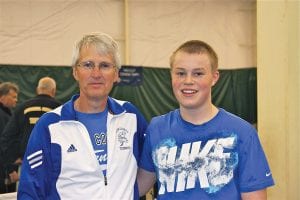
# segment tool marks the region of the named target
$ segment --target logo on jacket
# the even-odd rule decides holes
[[[116,130],[117,134],[117,139],[119,143],[120,149],[123,150],[130,149],[129,142],[129,133],[127,129],[123,128],[119,128]]]
[[[41,150],[39,150],[33,153],[28,156],[27,155],[27,159],[31,169],[33,169],[42,165],[43,163],[43,151]]]
[[[72,152],[76,152],[77,150],[73,144],[71,144],[67,151],[68,153]]]

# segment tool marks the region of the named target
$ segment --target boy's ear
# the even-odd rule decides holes
[[[219,75],[220,77],[219,72],[217,69],[214,73],[213,71],[213,79],[212,86],[214,86],[217,82],[219,79]]]

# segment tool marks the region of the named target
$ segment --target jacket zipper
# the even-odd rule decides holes
[[[107,184],[107,178],[108,177],[104,176],[104,181],[106,187]]]

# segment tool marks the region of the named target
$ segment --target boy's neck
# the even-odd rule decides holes
[[[215,117],[219,111],[217,107],[212,104],[210,104],[210,105],[204,108],[198,109],[192,109],[180,108],[180,113],[182,118],[186,121],[196,125],[200,125],[209,121]]]

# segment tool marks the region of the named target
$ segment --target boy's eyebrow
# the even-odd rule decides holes
[[[201,67],[202,68],[196,68],[192,70],[197,70],[201,71],[206,70],[205,68]]]
[[[206,69],[203,67],[198,67],[200,68],[195,68],[191,70],[193,71],[197,71],[195,70],[199,71],[202,71]],[[171,70],[188,70],[186,68],[176,67],[178,68],[174,68]]]

